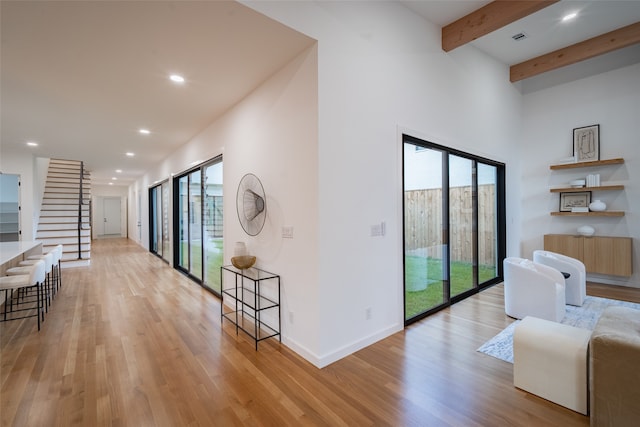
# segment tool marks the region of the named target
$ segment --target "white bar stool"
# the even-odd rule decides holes
[[[40,330],[41,317],[44,322],[44,314],[43,310],[44,300],[43,292],[42,288],[45,281],[46,273],[45,261],[38,261],[28,269],[28,274],[7,276],[0,277],[0,291],[5,291],[5,299],[3,316],[0,321],[6,321],[17,320],[30,317],[37,317],[38,331]],[[8,314],[34,311],[34,307],[29,304],[31,301],[27,301],[26,290],[36,287],[36,310],[35,314],[28,314],[18,317],[8,316]],[[18,297],[14,299],[14,290],[18,290]],[[20,291],[25,291],[21,300]],[[26,308],[23,307],[27,304]]]
[[[45,254],[41,260],[22,261],[19,267],[14,267],[7,270],[6,273],[8,276],[23,275],[28,274],[33,266],[39,262],[43,262],[45,267],[45,279],[43,285],[43,300],[45,311],[48,312],[48,308],[51,302],[52,292],[53,294],[52,285],[51,274],[53,270],[53,261],[54,255],[50,252]]]
[[[63,245],[59,244],[46,253],[54,255],[53,264],[53,274],[56,286],[56,290],[62,286],[61,265],[61,261],[63,253]],[[42,254],[40,255],[33,255],[28,257],[27,260],[20,263],[22,265],[27,265],[32,264],[32,261],[37,260],[43,259],[47,254]]]

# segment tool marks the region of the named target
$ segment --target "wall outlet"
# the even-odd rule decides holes
[[[369,307],[365,309],[365,318],[366,320],[370,320],[372,317],[372,309],[373,308]]]
[[[386,234],[386,225],[385,221],[379,222],[381,223],[371,225],[371,235],[372,237],[383,236]]]
[[[292,324],[294,323],[294,315],[293,311],[289,311],[289,323]]]
[[[282,229],[282,237],[292,239],[293,237],[293,226],[283,226]]]

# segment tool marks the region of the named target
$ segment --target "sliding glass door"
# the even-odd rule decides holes
[[[199,283],[217,293],[220,293],[220,268],[222,264],[223,248],[223,233],[222,160],[218,158],[201,165],[181,175],[174,179],[174,210],[174,232],[177,236],[174,240],[174,265],[180,270],[186,273]]]
[[[167,181],[155,186],[149,189],[149,210],[150,218],[149,222],[150,230],[149,234],[150,238],[150,251],[154,253],[169,262],[169,249],[170,245],[169,238],[169,182]]]
[[[483,287],[499,282],[501,274],[500,261],[505,254],[504,233],[504,165],[500,163],[430,143],[405,135],[403,144],[404,250],[405,321],[409,323],[474,293]]]

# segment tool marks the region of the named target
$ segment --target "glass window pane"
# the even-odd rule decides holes
[[[223,259],[223,202],[222,181],[223,173],[222,162],[208,165],[204,167],[204,240],[204,250],[205,264],[203,284],[219,293],[221,291],[220,284],[220,269]]]
[[[452,297],[473,288],[474,284],[473,264],[474,260],[474,245],[473,224],[474,220],[473,203],[473,162],[469,159],[449,154],[449,235],[450,257],[450,284]]]
[[[169,209],[170,185],[168,181],[167,181],[162,184],[161,196],[162,198],[162,212],[161,216],[162,226],[162,257],[167,261],[169,261],[170,246],[169,231]]]
[[[478,268],[479,284],[495,278],[498,274],[498,258],[497,254],[498,242],[498,225],[497,202],[497,167],[481,163],[478,163]]]
[[[442,215],[442,172],[443,152],[436,150],[423,148],[406,142],[404,148],[404,223],[405,245],[404,249],[405,275],[405,319],[409,319],[445,302],[446,268],[446,247],[443,240]]]
[[[202,217],[201,178],[201,172],[198,170],[190,174],[189,193],[189,206],[190,210],[189,215],[189,244],[190,266],[189,272],[198,279],[202,279]]]
[[[151,207],[151,216],[150,214],[152,232],[151,233],[151,251],[154,253],[159,254],[159,246],[158,231],[159,227],[158,218],[158,187],[150,189]]]
[[[179,202],[178,211],[179,220],[178,233],[178,252],[179,250],[178,259],[178,265],[188,271],[189,270],[188,247],[189,214],[188,191],[188,176],[179,177],[178,188],[178,204]]]

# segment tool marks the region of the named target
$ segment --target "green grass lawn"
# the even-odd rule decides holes
[[[223,264],[223,239],[216,239],[207,243],[208,252],[206,256],[208,260],[205,274],[207,286],[220,293],[220,268]],[[201,247],[200,242],[191,242],[191,248],[193,253],[191,271],[195,276],[199,277],[201,273],[201,268],[202,262],[201,255]],[[181,265],[186,267],[187,263],[187,253],[188,247],[186,242],[182,242],[182,258]]]
[[[430,308],[443,302],[442,265],[440,260],[408,255],[405,259],[405,274],[406,288],[410,289],[412,284],[421,284],[428,283],[426,289],[413,292],[405,291],[405,318],[410,318]],[[451,287],[451,295],[456,295],[472,288],[472,264],[463,262],[452,262],[450,279]],[[496,273],[494,266],[479,266],[479,279],[480,283],[495,277]]]

